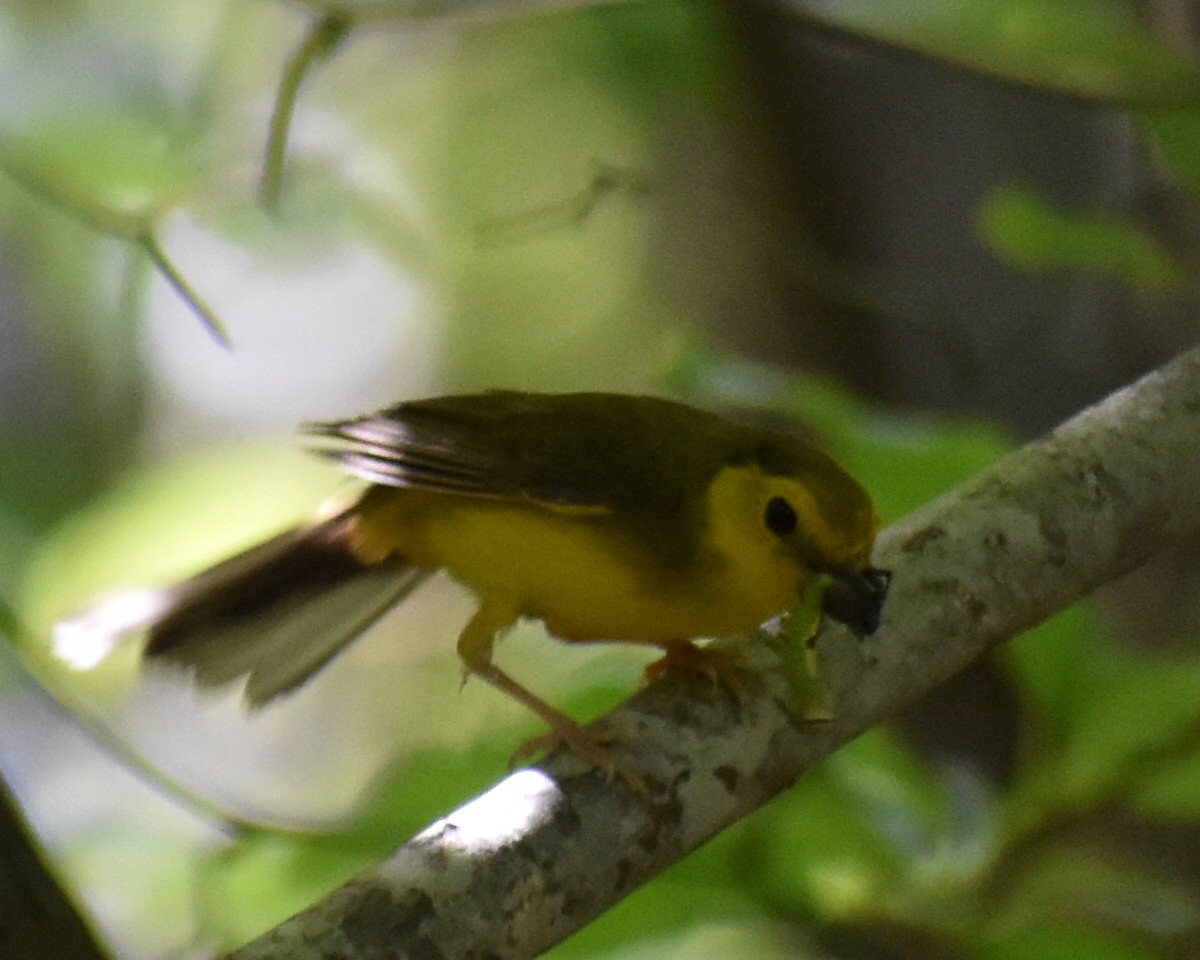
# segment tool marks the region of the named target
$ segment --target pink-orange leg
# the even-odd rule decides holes
[[[652,682],[668,672],[680,672],[697,674],[707,679],[715,686],[724,687],[740,701],[745,697],[745,687],[737,675],[740,661],[736,653],[723,648],[709,646],[701,647],[688,640],[678,640],[663,644],[664,656],[646,666],[643,675],[646,682]]]
[[[476,675],[523,704],[543,719],[550,726],[550,733],[522,743],[509,758],[513,765],[526,757],[561,744],[586,762],[604,771],[610,778],[615,774],[636,790],[645,792],[644,783],[637,774],[623,767],[609,747],[586,730],[576,721],[529,690],[492,662],[492,655],[495,637],[519,618],[519,609],[516,604],[490,598],[483,601],[460,635],[457,648],[466,673]]]

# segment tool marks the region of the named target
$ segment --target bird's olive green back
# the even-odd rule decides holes
[[[312,426],[310,432],[336,442],[326,452],[352,473],[385,486],[422,488],[462,495],[524,499],[551,505],[605,508],[609,522],[621,523],[629,535],[677,568],[695,556],[703,531],[704,494],[715,474],[725,466],[756,465],[764,472],[796,478],[809,488],[835,526],[843,514],[848,523],[860,514],[867,495],[832,460],[805,442],[774,432],[732,422],[712,413],[655,397],[595,393],[551,394],[493,391],[409,402],[354,420]]]

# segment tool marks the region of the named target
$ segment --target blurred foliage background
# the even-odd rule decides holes
[[[481,683],[460,691],[452,644],[470,603],[450,582],[435,582],[285,703],[247,717],[235,697],[200,697],[177,677],[138,676],[134,649],[74,675],[48,655],[52,623],[108,589],[169,582],[304,514],[340,481],[288,440],[297,421],[355,414],[407,397],[478,388],[646,390],[796,418],[866,484],[891,520],[1196,340],[1200,120],[1199,11],[1186,0],[647,0],[618,4],[508,0],[12,0],[0,10],[0,588],[8,643],[0,660],[0,769],[57,871],[116,958],[204,958],[248,939],[351,875],[499,776],[511,749],[536,726]],[[889,726],[862,738],[794,788],[553,952],[564,957],[781,957],[1143,960],[1200,956],[1200,608],[1195,550],[1176,551],[1028,634]],[[529,626],[504,642],[501,658],[539,690],[583,717],[614,703],[638,683],[638,651],[563,649]],[[289,76],[297,89],[285,148],[265,164],[269,130],[283,130]]]

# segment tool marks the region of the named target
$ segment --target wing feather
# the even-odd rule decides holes
[[[403,405],[355,420],[307,425],[304,432],[319,439],[314,452],[335,461],[346,471],[369,481],[389,486],[412,487],[479,496],[500,496],[508,494],[497,481],[501,473],[490,454],[485,432],[465,429],[463,424],[416,414],[408,408],[418,405]]]
[[[554,507],[607,508],[625,515],[672,513],[695,485],[708,482],[704,471],[716,464],[712,443],[724,444],[727,425],[713,415],[666,400],[642,396],[591,393],[553,394],[494,391],[408,402],[357,419],[308,425],[304,431],[317,439],[316,450],[353,475],[381,485],[419,488],[478,497],[521,498]]]

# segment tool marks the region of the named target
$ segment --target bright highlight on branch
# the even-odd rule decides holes
[[[505,779],[492,789],[430,826],[412,841],[417,847],[424,841],[437,840],[441,850],[459,852],[468,857],[484,856],[530,834],[536,828],[548,820],[563,797],[562,790],[554,780],[540,770],[530,768],[518,771]]]

